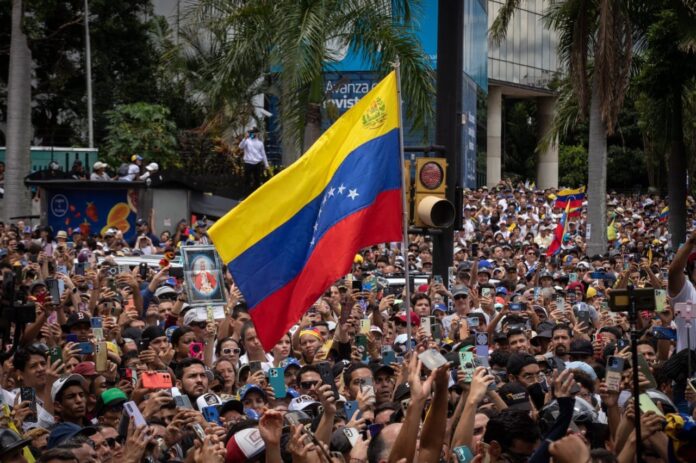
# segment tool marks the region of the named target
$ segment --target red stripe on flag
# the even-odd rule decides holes
[[[371,205],[343,219],[328,230],[316,245],[304,268],[296,277],[283,287],[267,297],[253,308],[250,313],[255,325],[257,335],[266,351],[270,351],[277,342],[302,316],[330,285],[350,271],[355,254],[359,249],[378,243],[402,240],[402,198],[400,190],[391,190],[380,193]]]

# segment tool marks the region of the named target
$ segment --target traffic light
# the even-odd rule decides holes
[[[446,228],[453,225],[455,218],[455,209],[453,204],[446,199],[446,183],[447,163],[445,158],[424,157],[416,159],[414,210],[414,225],[418,227],[431,228]]]

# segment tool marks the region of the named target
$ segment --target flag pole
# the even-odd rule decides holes
[[[409,180],[406,175],[410,177],[410,173],[405,170],[405,159],[403,135],[403,128],[401,86],[400,60],[397,55],[394,65],[396,73],[396,81],[398,104],[399,142],[399,146],[402,174],[402,224],[403,233],[402,240],[402,252],[404,255],[404,265],[405,297],[402,306],[406,314],[407,334],[407,351],[410,352],[412,348],[412,326],[410,312],[410,301],[411,297],[410,286],[410,275],[408,257],[408,200],[406,197],[407,183]]]

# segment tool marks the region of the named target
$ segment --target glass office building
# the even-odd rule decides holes
[[[548,0],[523,0],[514,15],[508,30],[507,38],[498,45],[492,43],[488,43],[488,78],[491,80],[535,88],[547,88],[551,79],[559,68],[559,63],[557,53],[557,36],[545,26],[543,19],[543,12],[549,4]],[[490,27],[504,2],[500,0],[488,0],[488,27]]]

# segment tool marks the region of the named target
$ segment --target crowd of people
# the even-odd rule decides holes
[[[68,237],[65,231],[27,228],[22,224],[0,224],[0,267],[2,274],[0,461],[9,462],[170,462],[473,462],[633,463],[637,440],[643,443],[642,461],[696,461],[696,380],[693,376],[696,338],[688,313],[674,310],[696,299],[696,232],[678,249],[673,249],[663,215],[664,199],[656,196],[609,194],[610,247],[605,254],[587,256],[585,212],[569,221],[558,253],[546,256],[563,210],[555,206],[555,190],[538,191],[504,181],[498,187],[465,192],[463,229],[455,233],[454,264],[448,275],[432,275],[432,244],[427,236],[412,236],[407,249],[394,242],[373,246],[356,255],[351,272],[332,286],[269,352],[260,344],[250,309],[226,270],[224,317],[188,304],[182,281],[169,266],[183,245],[192,244],[186,225],[150,238],[154,252],[170,256],[156,268],[118,266],[114,257],[133,254],[135,245],[116,235]],[[609,308],[609,294],[628,286],[655,289],[656,310],[641,312],[637,322],[638,365],[632,364],[628,313]],[[405,287],[395,284],[407,265],[414,277],[410,305],[404,302]],[[207,243],[207,222],[196,223],[194,243]],[[639,368],[640,397],[633,397],[632,368]],[[640,401],[640,416],[634,415],[634,400]],[[147,221],[138,224],[147,233]],[[641,436],[634,430],[639,419]]]

